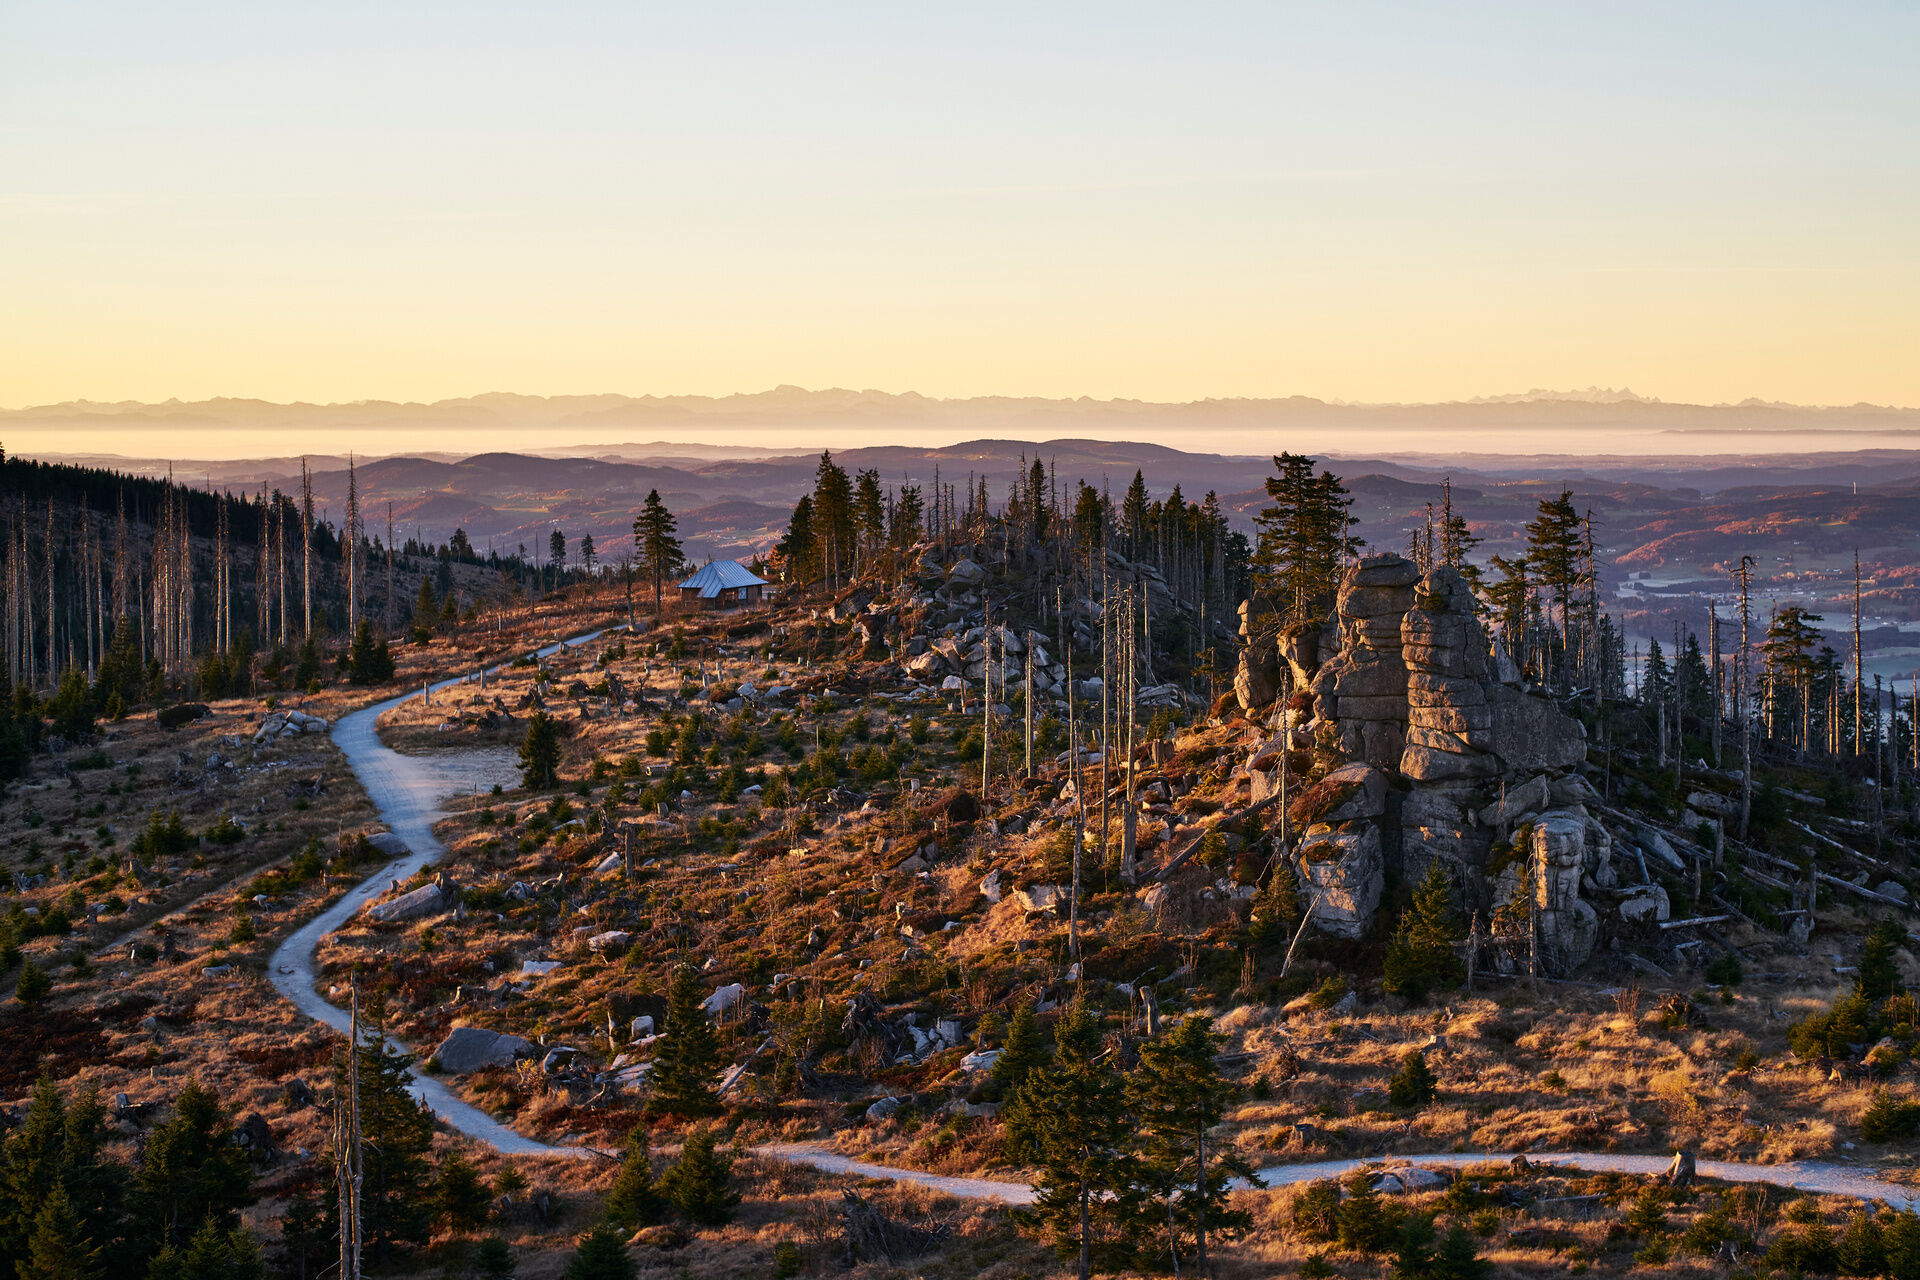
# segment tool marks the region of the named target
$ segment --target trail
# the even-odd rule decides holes
[[[314,954],[318,944],[394,881],[406,879],[447,854],[431,833],[434,823],[446,816],[442,803],[477,783],[512,780],[517,773],[505,749],[452,753],[431,757],[401,755],[380,742],[375,728],[380,714],[421,694],[414,691],[343,716],[331,734],[385,822],[413,852],[388,863],[284,941],[271,956],[269,976],[274,986],[305,1014],[345,1033],[350,1015],[315,992]],[[1916,1209],[1916,1190],[1841,1165],[1810,1161],[1767,1165],[1701,1160],[1696,1168],[1703,1177],[1884,1202],[1908,1210]],[[758,1155],[828,1172],[909,1183],[963,1198],[1030,1205],[1034,1189],[1024,1182],[953,1177],[854,1160],[815,1144],[773,1143],[753,1148]],[[526,1137],[458,1098],[440,1081],[415,1074],[409,1090],[450,1127],[509,1155],[580,1157],[605,1154],[586,1147],[549,1145]],[[1529,1159],[1594,1172],[1659,1173],[1669,1164],[1666,1157],[1594,1152],[1528,1152]],[[1258,1170],[1262,1182],[1269,1187],[1339,1176],[1362,1165],[1383,1163],[1377,1158],[1274,1165]],[[1483,1152],[1391,1157],[1385,1164],[1450,1167],[1510,1159],[1513,1153]],[[603,629],[536,650],[540,658],[604,634]],[[469,674],[429,686],[436,692],[473,680]]]
[[[350,1014],[315,991],[315,952],[320,941],[343,924],[394,881],[404,881],[447,855],[432,833],[434,824],[446,815],[443,802],[475,785],[518,784],[518,771],[507,748],[422,756],[401,755],[379,742],[377,719],[390,709],[422,695],[418,690],[367,707],[340,718],[331,734],[384,821],[412,852],[389,862],[287,938],[272,954],[268,975],[275,988],[305,1014],[345,1034],[350,1026]],[[558,1155],[574,1157],[596,1154],[591,1148],[549,1145],[524,1136],[459,1098],[440,1081],[414,1073],[408,1090],[452,1128],[510,1155]],[[563,640],[534,652],[542,658],[602,635],[605,629]],[[462,675],[427,686],[436,692],[470,682],[476,675]],[[399,1050],[413,1051],[391,1040]]]
[[[1701,1160],[1696,1165],[1698,1176],[1731,1182],[1765,1184],[1805,1192],[1845,1196],[1884,1203],[1910,1212],[1920,1208],[1917,1189],[1890,1182],[1845,1166],[1819,1162],[1795,1162],[1767,1165]],[[753,1148],[760,1155],[833,1173],[908,1183],[968,1199],[992,1200],[1011,1205],[1031,1205],[1035,1193],[1028,1183],[1001,1180],[953,1177],[879,1165],[839,1155],[815,1143],[778,1143]],[[1396,1156],[1271,1165],[1257,1170],[1262,1186],[1273,1188],[1340,1176],[1363,1166],[1454,1168],[1489,1162],[1505,1163],[1515,1154],[1486,1152]],[[1527,1152],[1528,1159],[1536,1164],[1574,1167],[1589,1172],[1663,1174],[1670,1162],[1669,1157],[1589,1152]]]

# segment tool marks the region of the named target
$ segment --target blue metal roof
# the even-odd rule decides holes
[[[710,563],[678,585],[680,589],[696,589],[700,599],[714,599],[723,591],[755,586],[771,585],[767,580],[756,575],[736,561],[724,560]]]

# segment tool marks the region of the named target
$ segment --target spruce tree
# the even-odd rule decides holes
[[[1427,1063],[1423,1052],[1415,1048],[1402,1057],[1399,1069],[1389,1081],[1389,1100],[1394,1106],[1423,1107],[1433,1100],[1437,1087],[1437,1080]]]
[[[53,986],[51,977],[32,960],[28,959],[23,964],[15,988],[15,1000],[32,1009],[45,1002],[51,994]]]
[[[1289,857],[1277,858],[1274,868],[1253,907],[1254,940],[1258,945],[1284,950],[1303,916],[1300,882]]]
[[[1427,872],[1405,909],[1385,952],[1383,985],[1388,991],[1414,1001],[1423,1000],[1430,991],[1455,987],[1464,979],[1464,967],[1456,949],[1464,934],[1451,907],[1451,881],[1438,859],[1430,864]]]
[[[664,590],[668,579],[678,573],[685,563],[682,546],[676,535],[677,521],[655,490],[650,490],[633,524],[636,560],[641,572],[652,582],[656,615],[660,612]]]
[[[852,485],[847,473],[834,462],[830,453],[823,451],[817,470],[812,512],[813,528],[821,560],[821,566],[830,586],[837,587],[852,568],[855,532]]]
[[[715,1152],[715,1134],[703,1126],[686,1137],[679,1160],[664,1173],[660,1181],[661,1192],[683,1218],[697,1226],[721,1227],[730,1221],[742,1196],[731,1187],[732,1158]]]
[[[1347,1194],[1336,1212],[1337,1240],[1342,1247],[1363,1253],[1378,1253],[1393,1240],[1393,1223],[1378,1193],[1372,1186],[1372,1173],[1361,1168],[1348,1175],[1344,1182]]]
[[[530,716],[520,752],[520,761],[525,786],[531,790],[548,789],[559,784],[558,770],[560,759],[559,726],[545,710],[537,710]]]
[[[510,1246],[500,1236],[487,1236],[477,1243],[473,1257],[474,1267],[481,1280],[514,1280],[516,1268],[516,1259]]]
[[[1010,1098],[1028,1078],[1046,1059],[1046,1046],[1032,1002],[1024,1001],[1014,1010],[1000,1052],[993,1065],[989,1079],[1002,1100]]]
[[[385,1265],[407,1247],[426,1244],[435,1212],[432,1169],[429,1160],[433,1135],[433,1113],[408,1093],[413,1056],[399,1051],[385,1036],[385,1004],[377,995],[364,1007],[362,1042],[336,1057],[335,1096],[343,1099],[348,1095],[346,1052],[357,1051],[362,1173],[361,1202],[364,1255],[371,1266]],[[336,1212],[337,1194],[329,1197],[329,1216]]]
[[[1055,1054],[1050,1064],[1033,1071],[1005,1111],[1009,1152],[1040,1167],[1033,1205],[1027,1215],[1064,1260],[1077,1258],[1081,1280],[1087,1280],[1096,1255],[1104,1262],[1124,1262],[1130,1254],[1129,1231],[1140,1202],[1136,1164],[1131,1148],[1135,1125],[1127,1110],[1121,1079],[1105,1060],[1097,1021],[1078,999],[1055,1026]]]
[[[1139,1173],[1157,1202],[1134,1221],[1153,1244],[1147,1256],[1164,1256],[1177,1273],[1190,1239],[1197,1268],[1206,1273],[1209,1232],[1224,1237],[1248,1230],[1253,1223],[1247,1211],[1228,1208],[1228,1184],[1238,1177],[1259,1185],[1254,1167],[1237,1153],[1231,1141],[1215,1145],[1209,1137],[1241,1090],[1222,1076],[1214,1058],[1219,1046],[1210,1017],[1195,1014],[1184,1019],[1170,1034],[1140,1046],[1140,1065],[1127,1081],[1126,1097],[1130,1113],[1144,1140]]]
[[[102,1275],[97,1247],[87,1237],[64,1187],[56,1182],[45,1200],[22,1208],[34,1211],[33,1224],[23,1259],[15,1265],[16,1280],[98,1280]]]
[[[394,665],[387,641],[374,639],[370,622],[363,619],[358,625],[349,654],[349,681],[358,686],[378,684],[394,678]]]
[[[626,1250],[625,1240],[620,1233],[609,1224],[598,1224],[581,1238],[564,1271],[565,1280],[634,1280],[635,1268]]]
[[[608,1220],[625,1229],[631,1230],[658,1222],[664,1203],[654,1181],[647,1130],[645,1124],[637,1124],[630,1130],[623,1164],[607,1197],[606,1208]]]
[[[149,1208],[156,1238],[183,1249],[203,1226],[210,1223],[220,1231],[229,1231],[239,1227],[239,1211],[257,1199],[252,1189],[252,1171],[244,1152],[233,1142],[233,1129],[214,1094],[194,1078],[180,1091],[170,1117],[153,1129],[144,1148],[138,1179]]]
[[[442,1162],[435,1179],[434,1195],[436,1216],[457,1234],[469,1233],[486,1223],[491,1207],[490,1192],[475,1166],[457,1151],[449,1154]]]
[[[695,969],[685,964],[677,967],[669,989],[666,1023],[650,1073],[652,1093],[648,1106],[650,1112],[692,1117],[713,1114],[720,1110],[715,1084],[720,1058],[719,1038],[703,1007],[704,991]]]
[[[774,548],[784,567],[784,576],[787,583],[798,584],[813,582],[819,575],[819,560],[817,540],[813,525],[813,499],[811,494],[803,494],[796,503],[786,533]]]

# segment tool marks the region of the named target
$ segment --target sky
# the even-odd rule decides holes
[[[1671,400],[1920,403],[1920,4],[1703,4],[873,3],[238,3],[0,0],[0,407],[83,399],[427,400],[493,391],[723,394],[784,384],[986,394],[1187,399],[1301,394],[1361,401],[1439,401],[1544,387],[1615,386]]]

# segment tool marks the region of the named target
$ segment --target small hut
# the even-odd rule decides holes
[[[760,602],[768,582],[734,560],[713,561],[678,585],[682,601],[699,601],[710,607],[725,608],[743,604],[751,605]]]

